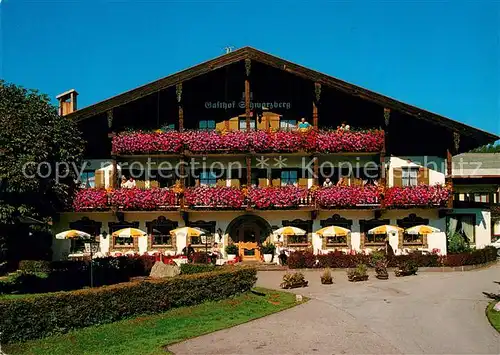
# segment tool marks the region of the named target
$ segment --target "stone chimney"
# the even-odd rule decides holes
[[[64,116],[73,112],[77,110],[77,99],[78,93],[73,89],[70,90],[60,94],[56,97],[59,102],[59,115]]]

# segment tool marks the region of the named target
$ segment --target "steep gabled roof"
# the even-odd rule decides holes
[[[436,114],[396,100],[319,72],[304,67],[250,47],[242,48],[155,81],[123,93],[95,104],[76,111],[66,117],[79,121],[149,95],[182,82],[245,59],[250,59],[288,72],[298,76],[347,93],[378,104],[384,107],[389,108],[450,129],[465,135],[479,135],[484,140],[492,142],[499,139],[500,137],[495,135]]]

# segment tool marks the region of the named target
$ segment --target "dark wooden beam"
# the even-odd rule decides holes
[[[249,59],[245,59],[245,69],[246,73],[245,82],[245,107],[246,127],[246,131],[249,132],[251,128],[250,125],[250,80],[251,64],[251,60]]]
[[[249,156],[247,156],[246,159],[246,167],[247,183],[247,187],[248,189],[251,185],[251,159],[253,159]]]
[[[446,179],[446,183],[449,187],[451,190],[450,197],[448,198],[447,205],[448,208],[453,208],[453,189],[452,168],[452,154],[450,149],[447,149],[446,154],[447,164]]]

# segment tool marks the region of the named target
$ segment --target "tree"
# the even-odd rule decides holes
[[[41,94],[35,90],[28,90],[18,86],[0,81],[0,237],[11,238],[21,228],[19,217],[29,217],[46,221],[69,202],[75,183],[83,152],[84,143],[74,122],[58,115],[57,108],[52,105],[47,95]]]
[[[497,144],[498,142],[494,144],[490,144],[473,149],[471,152],[480,153],[499,153],[500,151],[500,144]]]

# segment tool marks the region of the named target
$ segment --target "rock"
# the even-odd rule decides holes
[[[493,308],[494,310],[500,312],[500,301],[498,302],[497,302]]]
[[[152,268],[150,273],[150,277],[154,279],[170,277],[174,277],[180,274],[180,268],[176,265],[167,265],[165,264],[161,261],[156,261]]]

